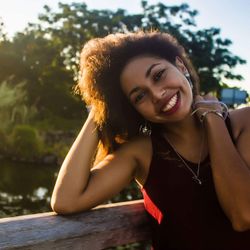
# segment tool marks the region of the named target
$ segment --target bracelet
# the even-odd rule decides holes
[[[225,117],[222,115],[223,114],[215,110],[209,110],[207,111],[202,114],[201,115],[199,119],[202,124],[207,114],[212,113],[216,114],[218,116],[224,120],[225,120]]]
[[[199,101],[195,103],[195,105],[200,104],[219,104],[222,110],[221,114],[218,110],[216,112],[220,113],[220,115],[218,114],[216,114],[220,116],[222,115],[224,120],[225,120],[228,115],[229,111],[228,112],[228,108],[226,104],[220,101],[210,100],[201,100],[203,101]],[[215,110],[214,109],[212,113],[214,113],[215,112]],[[195,110],[194,114],[196,112]],[[200,109],[199,107],[198,109]]]

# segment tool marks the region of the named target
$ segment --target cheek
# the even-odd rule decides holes
[[[142,104],[139,106],[134,108],[137,110],[138,114],[139,113],[146,119],[150,120],[150,117],[155,114],[155,111],[153,105],[152,105],[149,103],[146,104],[146,103]]]
[[[180,77],[181,85],[182,88],[184,92],[186,92],[190,98],[194,99],[193,98],[193,92],[191,86],[189,82],[186,78]]]

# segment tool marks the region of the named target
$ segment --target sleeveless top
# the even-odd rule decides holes
[[[246,250],[250,249],[250,230],[243,232],[238,232],[233,229],[231,223],[224,213],[217,198],[213,181],[209,155],[200,163],[200,173],[199,178],[203,181],[201,186],[192,179],[193,174],[184,166],[182,162],[168,143],[160,134],[152,133],[152,138],[153,154],[147,179],[141,191],[143,195],[145,208],[147,212],[152,231],[152,249],[157,250],[164,250],[177,249],[182,250],[186,249],[195,250]],[[197,164],[184,159],[196,174]],[[233,140],[229,117],[226,121],[227,128]]]

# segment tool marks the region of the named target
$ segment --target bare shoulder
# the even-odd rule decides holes
[[[127,143],[127,147],[128,147],[136,154],[136,158],[137,156],[139,161],[141,157],[145,157],[145,154],[151,154],[152,148],[151,142],[151,138],[147,136],[139,136],[135,138]]]
[[[126,151],[134,156],[138,163],[138,165],[143,165],[150,161],[152,156],[152,147],[151,138],[146,136],[139,136],[135,138],[127,143],[123,146],[123,150]]]
[[[237,139],[243,131],[249,130],[250,128],[250,107],[245,107],[243,108],[230,111],[230,119],[234,136]]]
[[[124,145],[123,144],[122,150],[126,151],[128,153],[133,155],[137,162],[137,167],[135,175],[136,180],[140,186],[144,186],[143,185],[147,177],[153,153],[152,146],[151,138],[147,136],[141,136],[135,138]]]

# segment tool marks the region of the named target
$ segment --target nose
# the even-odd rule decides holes
[[[153,103],[157,103],[166,95],[167,91],[166,89],[154,89],[151,91],[151,95],[152,101]]]

